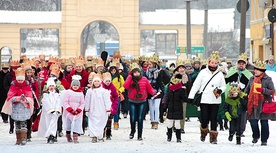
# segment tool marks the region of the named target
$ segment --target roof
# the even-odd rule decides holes
[[[154,12],[141,12],[140,15],[140,24],[143,25],[185,25],[187,21],[186,20],[186,10],[184,9],[170,9],[166,10],[157,10]],[[235,8],[230,8],[232,9],[216,9],[208,10],[208,27],[209,31],[213,31],[217,30],[222,31],[230,31],[234,29],[234,14]],[[204,10],[198,10],[192,9],[191,12],[191,24],[196,25],[203,25],[204,23]]]
[[[10,11],[0,10],[0,14],[1,18],[0,19],[0,23],[13,24],[58,24],[62,23],[62,12],[60,11],[48,11],[50,12],[42,11]]]

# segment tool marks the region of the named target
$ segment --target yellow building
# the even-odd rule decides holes
[[[271,0],[265,0],[269,3],[266,4],[264,3],[259,2],[260,0],[255,0],[251,0],[250,7],[251,5],[251,12],[250,33],[251,44],[252,56],[252,60],[255,61],[256,59],[265,60],[270,56],[268,55],[274,54],[274,58],[275,56],[275,39],[273,44],[270,35],[274,35],[275,38],[274,29],[272,33],[271,30],[272,24],[268,19],[268,12],[270,11],[271,7]],[[274,47],[274,53],[272,53],[272,44]],[[264,0],[261,0],[261,1],[264,2]],[[273,1],[276,2],[276,0]]]
[[[60,20],[55,22],[48,23],[43,21],[36,23],[14,23],[9,21],[0,23],[0,49],[4,47],[9,47],[12,51],[12,59],[19,59],[21,54],[21,39],[20,29],[58,29],[59,33],[58,44],[59,42],[58,55],[59,57],[64,58],[73,57],[81,55],[81,38],[85,27],[89,24],[95,21],[104,21],[114,26],[118,33],[119,37],[119,49],[122,55],[130,54],[138,57],[140,53],[140,30],[174,30],[178,31],[177,41],[177,45],[185,46],[186,42],[186,27],[183,25],[171,25],[167,26],[161,25],[140,25],[139,20],[139,0],[87,0],[62,0],[62,10],[58,12],[51,12],[60,15]],[[203,45],[203,25],[192,25],[192,37],[193,35],[192,45]],[[22,19],[26,17],[26,21],[30,20],[30,16],[28,19],[28,12],[24,12],[14,11],[17,13],[26,13],[26,16],[22,16]],[[50,13],[48,12],[36,12],[39,13]],[[39,18],[43,19],[43,15]]]

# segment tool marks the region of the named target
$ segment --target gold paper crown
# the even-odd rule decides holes
[[[139,59],[138,57],[139,61],[148,61],[149,59],[149,57],[147,57],[143,55],[144,56],[140,56]]]
[[[85,60],[84,56],[83,55],[79,55],[78,59]]]
[[[103,81],[105,78],[111,78],[112,80],[111,74],[108,72],[106,72],[102,74]]]
[[[57,63],[59,62],[59,59],[56,57],[53,56],[49,57],[49,58],[48,62]]]
[[[232,60],[231,59],[227,59],[226,62],[227,63],[232,63]]]
[[[45,61],[45,54],[40,54],[39,57],[40,59],[44,59]]]
[[[27,58],[26,55],[22,55],[21,54],[20,59],[24,59],[23,60]]]
[[[85,64],[85,66],[86,68],[91,67],[95,66],[94,65],[93,61],[87,61]]]
[[[97,59],[96,66],[96,67],[103,66],[104,66],[104,62],[101,58]]]
[[[102,77],[103,78],[101,74],[93,72],[92,71],[89,75],[89,79],[100,78],[102,81]]]
[[[36,62],[34,61],[40,61],[40,58],[38,57],[33,57],[35,58],[32,58],[32,61]]]
[[[119,59],[121,56],[120,57],[120,52],[118,51],[114,51],[113,56],[113,60],[115,58]]]
[[[50,67],[50,72],[51,70],[50,74],[52,74],[56,76],[59,76],[60,72],[60,68],[58,64],[52,64]]]
[[[25,60],[24,63],[21,64],[22,69],[26,70],[24,71],[31,70],[32,69],[32,65],[30,60]]]
[[[10,60],[10,66],[18,66],[19,67],[20,66],[20,62],[17,60]]]
[[[228,95],[230,97],[232,97],[233,93],[238,93],[238,95],[241,91],[239,84],[237,82],[234,82],[230,83],[230,89]]]
[[[206,59],[204,59],[201,61],[202,65],[206,65],[208,62],[208,60]]]
[[[184,61],[185,65],[188,64],[192,64],[193,62],[193,60],[191,59],[185,59]]]
[[[242,53],[238,58],[238,62],[241,61],[245,61],[243,62],[247,63],[247,58],[248,58],[246,54],[244,53]]]
[[[273,59],[274,61],[274,56],[272,55],[270,55],[268,59]]]
[[[158,65],[159,55],[158,54],[154,54],[150,57],[149,57],[148,61],[157,63]]]
[[[17,70],[15,72],[15,76],[25,76],[25,70],[22,68],[17,68]]]
[[[91,56],[87,56],[87,61],[92,61],[93,59],[93,57]]]
[[[113,58],[111,64],[110,62],[110,67],[113,66],[118,67],[116,66],[120,64],[120,59],[116,58]]]
[[[71,59],[66,59],[65,64],[65,66],[70,65],[74,65]]]
[[[171,83],[176,84],[180,83],[182,80],[179,78],[175,78],[177,77],[173,76],[170,81]]]
[[[133,58],[135,59],[131,59],[130,63],[137,63],[138,65],[139,61],[140,60]]]
[[[227,73],[224,66],[219,66],[219,71],[220,71],[225,74],[227,74]]]
[[[3,68],[9,68],[10,67],[8,63],[2,63],[1,66]]]
[[[40,64],[40,67],[44,68],[42,67],[47,67],[47,65],[46,61],[42,61]]]
[[[85,64],[84,60],[80,59],[77,59],[77,57],[74,61],[75,66],[83,66]]]
[[[220,58],[219,53],[218,51],[213,51],[210,56],[209,58],[209,62],[210,60],[214,60],[218,62],[219,62]]]
[[[185,65],[185,61],[183,60],[177,60],[176,63],[176,67],[180,66],[180,65],[184,66]]]
[[[194,60],[194,62],[200,62],[201,61],[200,57],[195,57]]]
[[[266,70],[266,63],[264,61],[258,60],[257,60],[254,65],[255,68],[263,70]]]
[[[138,63],[134,62],[132,63],[131,63],[129,67],[131,71],[136,68],[140,69],[140,65],[139,67]]]

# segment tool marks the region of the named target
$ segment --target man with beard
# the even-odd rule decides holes
[[[218,67],[219,57],[219,52],[215,51],[210,55],[207,67],[205,69],[201,70],[192,87],[189,94],[188,98],[192,101],[193,101],[194,97],[197,92],[201,92],[203,91],[200,103],[200,110],[201,124],[200,126],[201,136],[200,138],[203,143],[209,131],[210,137],[210,143],[213,144],[217,144],[217,138],[218,134],[217,129],[217,117],[219,106],[221,102],[221,95],[225,90],[226,86],[224,76],[221,71],[220,72]],[[211,122],[210,131],[208,126],[209,122]]]
[[[251,77],[253,76],[251,72],[247,69],[246,68],[247,62],[247,58],[248,58],[246,54],[241,54],[238,59],[238,62],[236,67],[233,67],[229,70],[227,75],[225,79],[227,86],[226,90],[225,95],[228,95],[228,92],[230,88],[230,83],[233,82],[238,82],[242,91],[244,91],[244,90],[248,83],[250,78]],[[241,128],[240,126],[241,132],[241,136],[244,137],[243,132],[245,131],[247,119],[246,110],[247,112],[247,107],[245,106],[244,105],[241,114]],[[227,124],[226,121],[225,123]],[[225,124],[224,126],[226,126]]]

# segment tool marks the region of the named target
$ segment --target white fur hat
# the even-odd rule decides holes
[[[54,80],[57,78],[48,78],[47,83],[47,87],[48,89],[50,85],[54,85],[56,88],[56,84]]]

